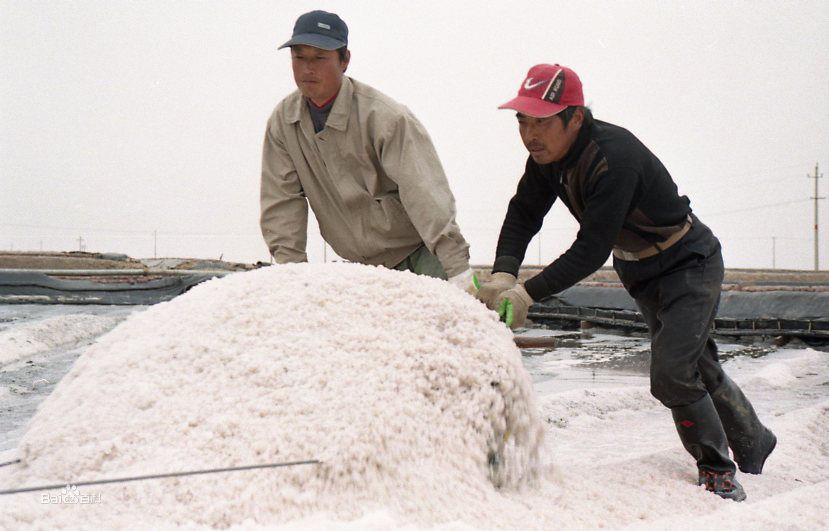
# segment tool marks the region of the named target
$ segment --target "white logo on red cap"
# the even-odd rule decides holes
[[[524,87],[522,87],[526,90],[531,90],[547,82],[546,80],[542,80],[535,83],[531,83],[533,79],[534,78],[530,77],[525,80]]]
[[[558,104],[563,94],[564,74],[563,69],[559,69],[555,74],[549,87],[542,96],[542,99]]]

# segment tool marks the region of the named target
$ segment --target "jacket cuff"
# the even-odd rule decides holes
[[[440,240],[433,250],[427,249],[431,251],[438,259],[445,272],[448,277],[453,277],[462,273],[470,269],[468,245],[459,234],[459,238],[447,237]]]
[[[552,295],[548,286],[541,274],[539,274],[529,279],[524,283],[524,287],[527,292],[534,301],[539,301]]]
[[[491,273],[504,272],[514,275],[517,279],[520,266],[520,262],[517,258],[510,256],[500,256],[495,258],[494,264]]]

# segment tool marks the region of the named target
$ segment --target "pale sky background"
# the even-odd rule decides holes
[[[125,253],[135,257],[190,256],[251,262],[269,259],[258,225],[261,148],[266,120],[278,101],[295,89],[288,51],[276,48],[290,37],[296,16],[316,8],[337,12],[349,25],[352,59],[348,74],[381,90],[412,109],[431,134],[456,197],[459,224],[471,247],[472,263],[491,263],[506,204],[521,174],[526,157],[512,112],[495,108],[513,96],[530,65],[543,62],[565,64],[581,75],[587,100],[596,117],[630,129],[662,160],[698,215],[722,239],[727,267],[813,269],[814,179],[807,178],[820,162],[822,174],[829,168],[829,3],[822,1],[679,2],[675,1],[513,2],[148,1],[0,1],[0,250],[78,250],[80,236],[87,251]],[[569,247],[578,226],[558,201],[527,252],[526,264],[549,263]],[[829,269],[829,201],[822,200],[821,208],[821,269]],[[309,260],[323,261],[323,243],[314,224],[309,227]],[[820,196],[829,196],[829,178],[820,179]]]

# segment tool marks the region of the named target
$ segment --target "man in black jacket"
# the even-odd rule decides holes
[[[758,475],[777,441],[773,433],[761,424],[748,399],[720,366],[715,343],[708,334],[718,306],[724,269],[719,240],[691,211],[688,198],[680,195],[667,169],[632,133],[620,127],[594,119],[589,109],[585,109],[580,79],[570,68],[542,64],[531,67],[516,97],[498,108],[517,110],[519,133],[530,155],[515,195],[510,200],[499,237],[491,280],[480,288],[477,296],[513,328],[523,325],[530,304],[567,288],[599,269],[612,252],[614,268],[643,315],[651,335],[651,393],[671,410],[682,444],[697,461],[699,483],[724,498],[742,501],[746,496],[735,476],[736,468],[727,451],[730,446],[741,471]],[[565,253],[523,284],[515,282],[529,242],[542,226],[543,218],[558,197],[581,224],[575,241]]]

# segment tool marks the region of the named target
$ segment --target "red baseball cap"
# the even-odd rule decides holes
[[[539,64],[530,68],[515,98],[497,107],[501,109],[512,109],[529,116],[540,118],[552,116],[560,112],[568,106],[584,106],[584,101],[581,81],[574,71],[564,66],[545,64]]]

